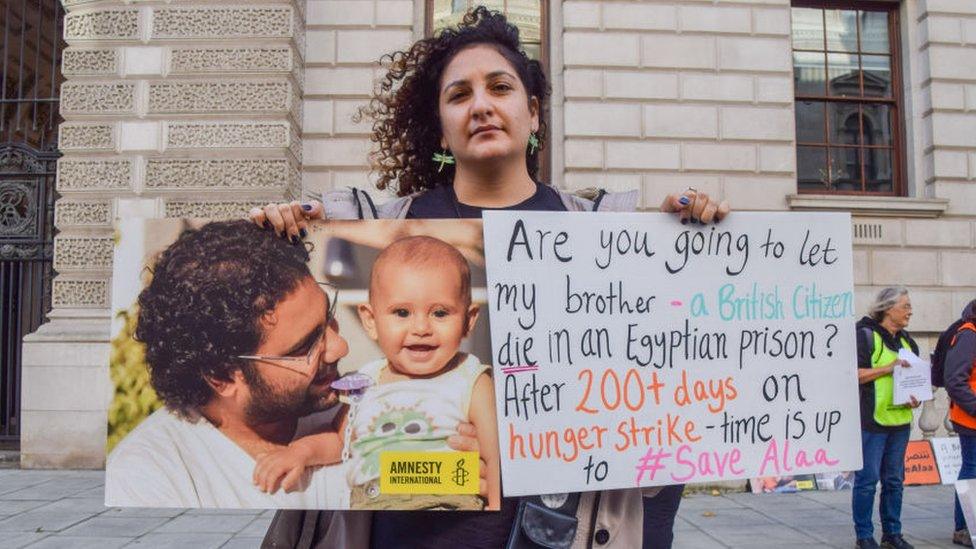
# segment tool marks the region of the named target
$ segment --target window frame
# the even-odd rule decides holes
[[[891,99],[880,98],[876,101],[865,100],[864,96],[848,99],[829,96],[798,95],[794,86],[793,94],[795,119],[795,105],[800,101],[821,101],[825,105],[825,118],[829,110],[826,105],[830,103],[877,104],[890,105],[893,110],[891,122],[892,140],[892,190],[884,192],[861,190],[801,189],[799,185],[799,167],[797,167],[797,193],[807,195],[848,195],[852,196],[901,197],[907,196],[907,161],[905,127],[905,113],[900,6],[901,0],[791,0],[790,8],[808,8],[834,10],[880,11],[889,14],[888,25],[889,52],[891,63]],[[861,170],[859,186],[866,182],[866,164],[862,155],[860,164]],[[825,148],[828,152],[827,165],[829,170],[829,132],[825,137]],[[799,152],[799,140],[795,138],[794,147],[798,158]],[[795,50],[792,45],[792,27],[791,23],[791,60],[794,52],[807,50]],[[859,152],[870,149],[861,144],[856,148]],[[864,121],[861,115],[860,121],[862,136]],[[864,77],[862,68],[860,78],[862,84]]]
[[[552,78],[550,66],[550,26],[549,22],[550,10],[549,0],[539,0],[540,6],[540,57],[539,61],[548,84],[552,89]],[[553,138],[551,93],[550,95],[549,110],[545,113],[548,132],[546,143],[539,152],[540,169],[539,178],[543,183],[551,185],[552,167],[552,144]],[[424,0],[424,38],[430,38],[433,33],[434,0]]]

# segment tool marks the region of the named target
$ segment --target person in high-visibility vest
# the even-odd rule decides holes
[[[910,405],[893,405],[893,372],[895,367],[908,366],[907,362],[898,358],[898,351],[904,347],[918,356],[918,345],[905,330],[912,315],[912,308],[907,289],[900,286],[883,288],[875,298],[869,310],[869,314],[857,322],[857,358],[862,434],[863,469],[856,472],[852,497],[852,512],[858,548],[914,549],[902,536],[900,519],[904,476],[904,459],[911,428],[912,410],[920,404],[913,398]],[[881,546],[874,540],[872,520],[874,497],[879,479],[882,485],[879,509],[883,533]]]
[[[944,365],[944,386],[950,398],[950,419],[959,438],[962,461],[958,479],[963,480],[976,478],[976,300],[972,300],[960,316],[965,321],[952,336]],[[955,497],[955,530],[953,534],[953,543],[969,547],[973,546],[969,530],[957,495]]]

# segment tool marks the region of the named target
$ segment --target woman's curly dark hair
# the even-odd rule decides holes
[[[437,163],[431,157],[440,150],[441,128],[438,102],[440,81],[443,71],[456,54],[471,46],[485,44],[493,47],[512,65],[530,97],[538,99],[540,127],[536,133],[540,146],[525,157],[529,175],[537,181],[539,165],[539,150],[544,146],[546,135],[545,113],[549,89],[541,64],[529,58],[520,46],[518,29],[501,14],[480,6],[465,14],[458,27],[442,29],[435,36],[415,42],[408,50],[385,55],[380,61],[389,68],[371,102],[358,112],[359,119],[365,117],[374,119],[372,140],[379,147],[371,156],[373,168],[379,175],[377,185],[379,189],[393,188],[400,197],[453,182],[454,168],[448,164],[439,172]]]
[[[152,281],[138,296],[139,314],[135,336],[145,344],[152,385],[168,408],[187,418],[194,418],[200,407],[212,399],[213,391],[206,379],[229,380],[234,370],[250,368],[249,364],[235,356],[253,353],[262,340],[261,316],[275,308],[281,299],[311,275],[307,266],[308,254],[304,247],[293,245],[246,220],[210,223],[197,230],[186,231],[160,255],[152,271]]]

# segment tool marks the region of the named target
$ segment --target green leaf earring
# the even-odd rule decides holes
[[[455,158],[445,148],[443,153],[435,152],[432,158],[434,162],[440,162],[437,172],[442,172],[445,164],[451,165],[455,165]]]
[[[539,146],[539,140],[535,132],[531,132],[528,139],[529,151],[530,155],[535,153]]]

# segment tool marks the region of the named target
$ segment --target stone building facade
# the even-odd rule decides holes
[[[368,187],[368,127],[351,116],[367,99],[380,70],[376,59],[424,35],[432,2],[420,0],[259,0],[208,2],[197,0],[66,0],[64,76],[56,214],[55,278],[50,321],[24,340],[21,464],[26,467],[99,467],[104,463],[105,413],[111,390],[108,374],[112,223],[116,216],[231,218],[243,215],[252,205],[306,196],[342,186]],[[857,300],[862,306],[881,285],[908,284],[916,310],[911,326],[925,348],[976,293],[976,3],[969,0],[880,0],[871,4],[896,6],[904,171],[901,196],[799,193],[790,0],[554,0],[542,3],[545,60],[552,82],[550,180],[563,188],[641,189],[641,205],[654,209],[665,193],[692,186],[729,199],[736,208],[767,211],[836,210],[853,212]],[[925,406],[919,423],[927,435],[939,430],[946,408],[941,401]]]

